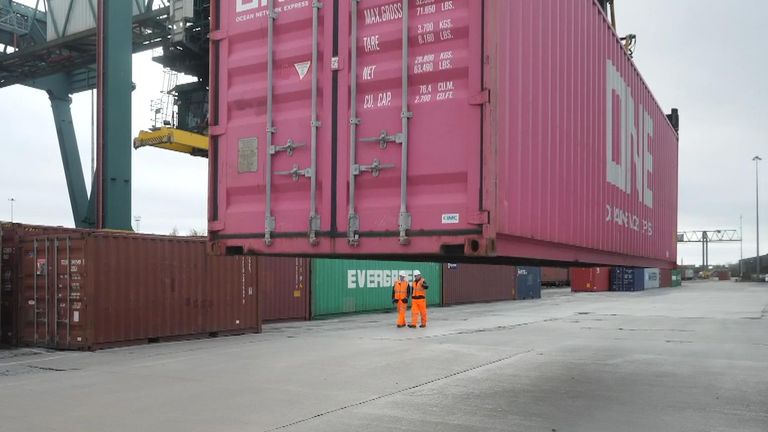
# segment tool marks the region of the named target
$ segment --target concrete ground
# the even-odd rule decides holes
[[[701,282],[678,288],[635,293],[572,294],[563,290],[546,291],[543,300],[430,309],[430,326],[426,329],[395,329],[393,314],[373,314],[321,321],[266,326],[265,334],[144,346],[87,353],[28,350],[0,351],[0,431],[185,431],[473,431],[612,432],[635,431],[768,431],[768,284]]]

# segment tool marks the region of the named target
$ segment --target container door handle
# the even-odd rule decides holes
[[[408,103],[409,97],[409,26],[409,0],[403,0],[402,37],[402,105],[401,119],[402,123],[401,170],[401,189],[399,223],[399,241],[401,245],[406,245],[410,243],[408,236],[408,231],[411,227],[412,218],[407,208],[407,188],[408,166],[409,126],[409,120],[413,117],[413,113],[409,111]]]
[[[267,246],[272,246],[272,234],[276,227],[276,222],[272,212],[272,156],[271,151],[273,147],[273,137],[276,129],[273,123],[273,97],[274,75],[273,67],[274,59],[274,27],[277,17],[277,13],[274,7],[274,0],[268,0],[268,30],[267,53],[267,84],[266,123],[267,154],[265,164],[265,230],[264,241]]]
[[[357,63],[358,54],[357,50],[358,28],[358,0],[351,0],[351,38],[350,42],[351,52],[350,79],[350,142],[349,157],[350,161],[349,172],[349,188],[348,192],[349,198],[347,240],[349,245],[353,247],[359,245],[359,237],[360,223],[358,214],[356,212],[356,202],[355,200],[356,188],[355,174],[357,165],[356,155],[357,137],[357,128],[360,123],[357,112],[357,96],[358,92],[357,73]]]
[[[317,179],[315,174],[317,170],[318,146],[318,129],[322,126],[318,118],[318,102],[319,82],[318,69],[319,47],[319,14],[323,4],[318,0],[313,0],[312,5],[313,9],[312,30],[313,35],[311,68],[312,70],[311,122],[310,120],[311,136],[310,199],[309,226],[309,243],[314,246],[318,244],[319,240],[317,234],[321,227],[319,214],[317,212]]]

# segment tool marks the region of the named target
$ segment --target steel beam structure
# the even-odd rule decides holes
[[[78,228],[88,228],[94,226],[94,215],[88,213],[88,197],[71,110],[71,78],[66,74],[61,74],[30,82],[30,86],[43,90],[48,94],[51,105],[69,196],[75,223]]]
[[[702,243],[702,266],[709,266],[709,243],[730,242],[741,242],[742,240],[739,232],[736,230],[724,229],[726,230],[709,230],[680,232],[677,236],[679,243]]]
[[[96,177],[97,181],[95,199],[96,207],[96,228],[132,230],[131,211],[131,174],[132,142],[131,130],[132,56],[132,26],[131,22],[132,6],[131,2],[119,1],[99,0],[97,29],[98,33],[97,68],[98,95],[97,110],[97,151],[98,159]]]

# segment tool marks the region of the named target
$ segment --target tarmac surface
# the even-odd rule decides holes
[[[513,431],[570,432],[711,431],[768,432],[768,284],[713,282],[689,282],[681,288],[661,289],[637,293],[572,294],[565,290],[546,290],[542,300],[431,308],[428,329],[396,329],[394,313],[367,314],[320,321],[267,325],[263,334],[148,345],[86,353],[34,349],[0,350],[0,431],[113,431],[221,432],[238,431]]]

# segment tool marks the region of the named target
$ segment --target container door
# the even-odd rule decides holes
[[[330,111],[330,50],[327,41],[331,37],[333,6],[312,1],[234,0],[216,2],[222,31],[213,32],[211,36],[217,46],[216,56],[219,74],[214,92],[218,99],[212,132],[215,142],[213,176],[217,180],[212,193],[212,204],[218,213],[213,219],[225,221],[227,226],[211,225],[211,230],[231,237],[262,238],[269,246],[279,237],[300,237],[316,244],[321,229],[328,230],[330,225],[330,149],[330,118],[322,113]],[[328,169],[327,175],[317,173]]]
[[[84,300],[81,289],[83,279],[85,262],[84,257],[84,242],[78,239],[73,239],[69,237],[54,239],[55,251],[53,267],[53,318],[55,322],[55,328],[53,344],[58,348],[72,348],[86,343],[83,324]]]
[[[392,237],[392,241],[408,245],[412,236],[469,233],[477,233],[480,205],[481,130],[483,95],[481,85],[482,2],[466,0],[407,1],[368,0],[364,1],[342,1],[342,16],[351,16],[349,32],[349,72],[341,75],[341,89],[350,93],[341,98],[340,121],[348,134],[340,133],[340,140],[347,139],[347,145],[339,148],[339,178],[346,178],[347,190],[340,190],[339,215],[339,228],[346,228],[347,243],[365,248],[365,237]]]
[[[54,261],[53,257],[55,245],[50,238],[37,238],[24,245],[24,255],[22,264],[23,284],[22,300],[24,312],[20,316],[20,338],[22,343],[28,345],[53,347],[55,321],[49,318],[53,315],[52,296],[54,281],[52,268]]]
[[[68,237],[42,237],[31,240],[24,247],[24,259],[22,264],[23,282],[22,300],[24,311],[21,317],[21,339],[23,343],[31,345],[65,349],[77,344],[73,339],[73,332],[79,334],[78,342],[84,341],[80,332],[73,330],[73,326],[79,328],[82,305],[80,298],[80,286],[83,261],[81,251],[82,242],[76,242],[77,246],[73,246],[73,241]]]

